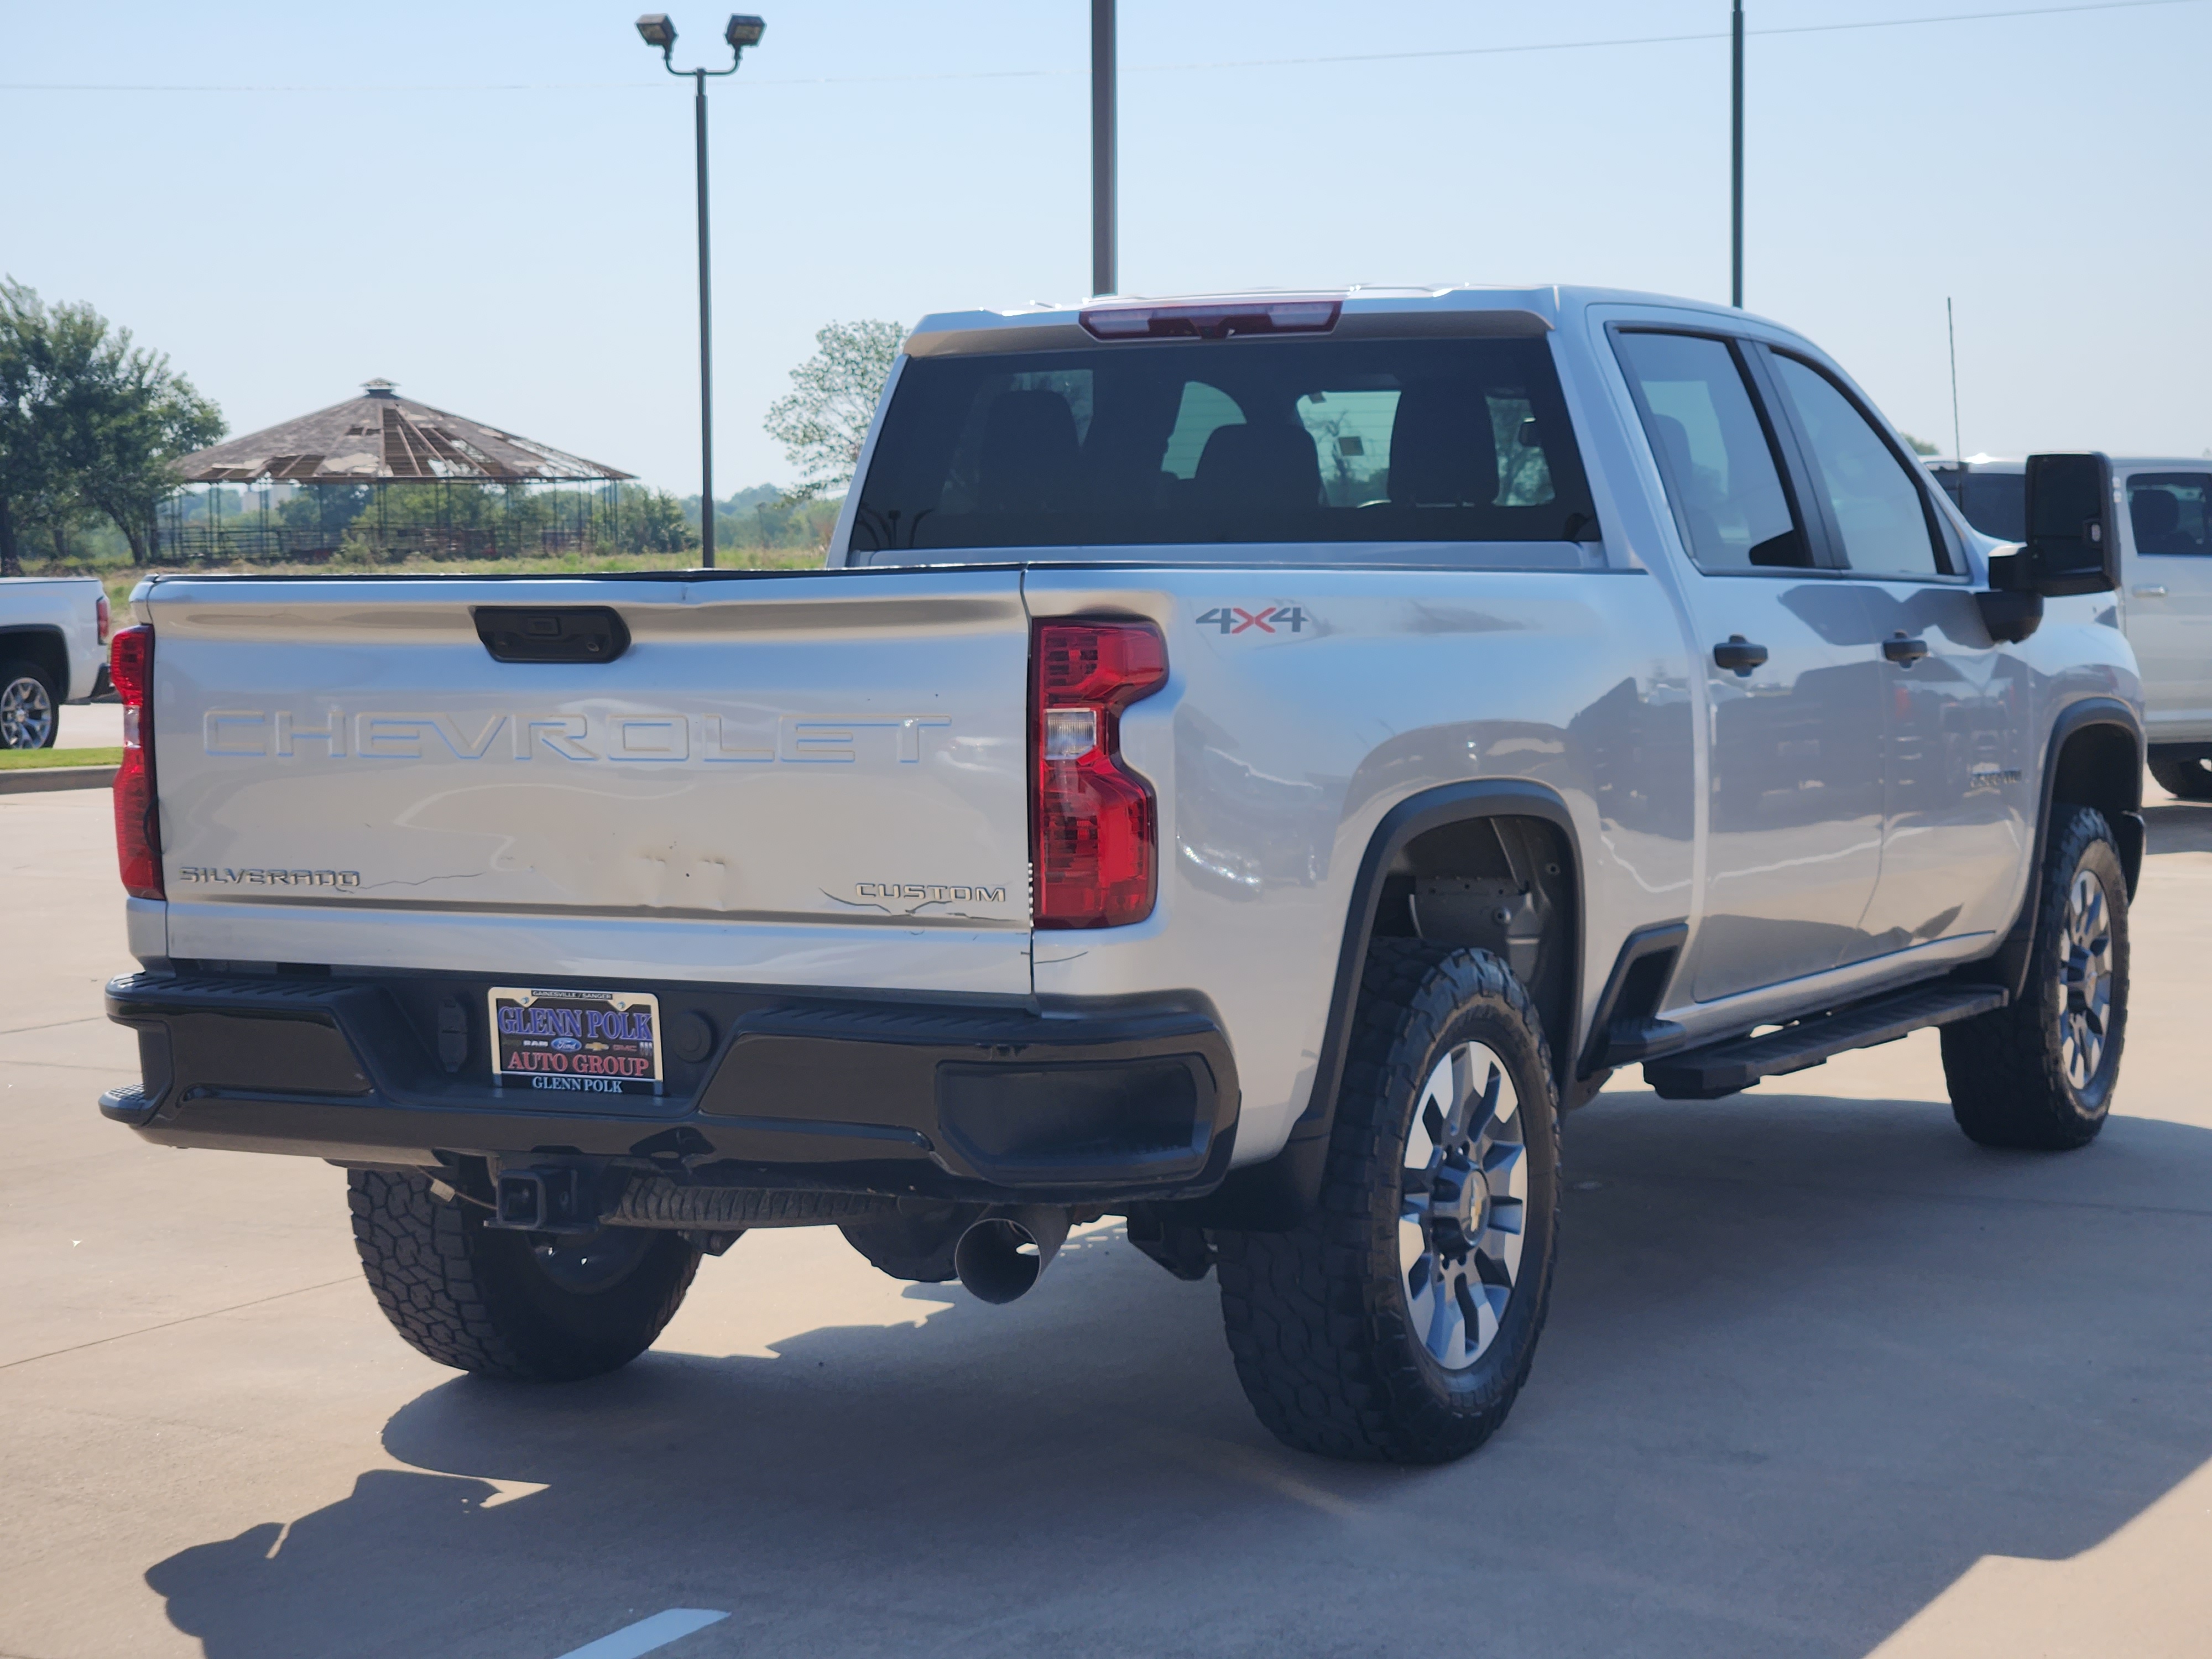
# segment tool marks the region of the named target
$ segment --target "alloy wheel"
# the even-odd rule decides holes
[[[1475,1364],[1495,1340],[1521,1267],[1528,1168],[1517,1095],[1504,1061],[1488,1046],[1471,1041],[1454,1047],[1432,1069],[1416,1105],[1404,1151],[1398,1238],[1401,1275],[1415,1340],[1443,1370],[1460,1371]]]
[[[2113,991],[2111,914],[2103,885],[2090,871],[2077,871],[2069,890],[2060,968],[2059,1035],[2062,1060],[2069,1081],[2077,1091],[2087,1091],[2097,1075],[2106,1053]]]
[[[33,676],[22,675],[0,689],[0,749],[25,750],[44,748],[53,736],[55,713],[52,699],[46,686]]]

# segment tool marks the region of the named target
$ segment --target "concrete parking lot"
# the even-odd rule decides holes
[[[118,747],[123,742],[122,707],[119,700],[82,704],[64,704],[59,711],[55,747],[64,749]]]
[[[1569,1207],[1553,1319],[1529,1389],[1502,1435],[1472,1461],[1427,1472],[1338,1467],[1280,1450],[1251,1419],[1229,1366],[1212,1286],[1174,1282],[1102,1225],[1080,1235],[1034,1295],[1010,1309],[878,1277],[831,1231],[754,1234],[713,1261],[656,1352],[611,1379],[531,1391],[461,1378],[416,1356],[385,1326],[354,1266],[341,1172],[309,1162],[152,1149],[96,1115],[99,1089],[134,1074],[131,1040],[100,1016],[99,987],[125,957],[104,791],[0,797],[6,1000],[0,1006],[0,1655],[27,1659],[394,1655],[550,1659],[672,1607],[729,1615],[656,1651],[681,1658],[744,1654],[2015,1656],[2203,1655],[2212,1641],[2212,1115],[2200,1084],[2212,969],[2212,810],[2159,800],[2136,919],[2133,1013],[2117,1116],[2094,1148],[2057,1157],[1980,1152],[1953,1128],[1927,1034],[1718,1103],[1668,1105],[1624,1081],[1567,1126]]]

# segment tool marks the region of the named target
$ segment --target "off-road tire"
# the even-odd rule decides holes
[[[1967,1137],[1985,1146],[2053,1151],[2082,1147],[2096,1137],[2107,1117],[2125,1033],[2128,973],[2128,895],[2118,848],[2106,817],[2092,808],[2057,805],[2043,868],[2027,992],[2004,1008],[1942,1028],[1942,1054],[1955,1120]],[[2068,901],[2077,875],[2085,872],[2102,888],[2110,939],[2110,1001],[2101,1060],[2081,1087],[2069,1077],[2062,1047],[2061,1019],[2069,1000]]]
[[[2192,757],[2183,758],[2162,756],[2154,750],[2148,762],[2148,769],[2160,785],[2179,799],[2193,801],[2212,800],[2212,763]]]
[[[1224,1322],[1238,1376],[1261,1421],[1290,1447],[1340,1459],[1411,1464],[1442,1463],[1471,1453],[1499,1428],[1528,1376],[1546,1316],[1556,1249],[1559,1164],[1557,1096],[1549,1051],[1528,994],[1501,959],[1487,952],[1389,939],[1376,942],[1366,963],[1317,1206],[1289,1232],[1219,1231],[1215,1237]],[[1520,1265],[1493,1340],[1466,1370],[1446,1370],[1421,1344],[1413,1322],[1398,1237],[1408,1126],[1437,1060],[1472,1040],[1492,1049],[1517,1093],[1528,1178]]]
[[[45,722],[42,741],[23,742],[19,732],[0,729],[0,750],[51,749],[58,738],[61,691],[52,683],[46,670],[32,661],[19,659],[0,661],[0,701],[19,696],[37,706],[37,717]]]
[[[395,1328],[414,1348],[439,1363],[477,1375],[517,1381],[574,1381],[616,1370],[649,1347],[679,1307],[696,1273],[702,1252],[675,1231],[651,1231],[617,1242],[642,1248],[635,1262],[617,1281],[586,1293],[556,1283],[532,1249],[529,1235],[485,1227],[486,1209],[465,1199],[442,1200],[422,1175],[352,1170],[348,1177],[356,1248],[374,1298]]]

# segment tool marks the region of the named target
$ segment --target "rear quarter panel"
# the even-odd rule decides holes
[[[1097,996],[1187,987],[1212,999],[1234,1043],[1243,1091],[1237,1163],[1277,1151],[1310,1095],[1356,873],[1383,814],[1425,789],[1478,779],[1533,780],[1562,799],[1577,825],[1586,917],[1603,919],[1584,947],[1583,1004],[1587,1011],[1626,931],[1689,909],[1693,803],[1690,704],[1682,636],[1665,593],[1641,571],[1522,572],[1283,568],[1031,568],[1024,586],[1032,616],[1121,613],[1150,617],[1167,635],[1170,683],[1123,718],[1123,755],[1160,793],[1162,851],[1159,904],[1148,921],[1127,928],[1037,933],[1034,973],[1039,994]],[[1224,606],[1258,615],[1273,606],[1302,612],[1301,627],[1228,632],[1197,618]]]

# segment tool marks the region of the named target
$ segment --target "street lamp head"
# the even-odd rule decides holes
[[[677,37],[676,28],[669,18],[664,14],[648,14],[638,17],[635,26],[640,35],[648,46],[666,52],[672,48]]]
[[[725,34],[726,42],[735,51],[740,52],[746,47],[757,45],[763,34],[765,27],[764,20],[757,15],[733,15],[729,18]]]

